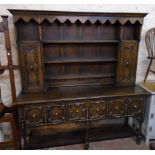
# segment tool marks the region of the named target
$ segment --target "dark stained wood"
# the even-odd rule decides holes
[[[24,144],[23,148],[30,149],[61,145],[80,143],[84,142],[87,149],[89,148],[89,142],[111,138],[124,137],[126,129],[130,129],[127,126],[129,116],[143,120],[147,96],[149,95],[145,90],[135,85],[135,80],[137,64],[138,48],[140,37],[140,33],[145,13],[102,13],[80,12],[71,12],[20,10],[9,10],[13,15],[15,25],[17,34],[17,40],[23,88],[21,94],[17,97],[16,102],[19,118],[19,123],[22,136],[24,140]],[[101,121],[107,121],[113,120],[113,126],[105,127],[104,123],[96,129],[92,130],[92,124],[97,124]],[[115,123],[118,118],[126,119],[118,130]],[[63,128],[58,128],[57,132],[50,131],[47,129],[56,125],[63,125]],[[74,127],[78,124],[81,128],[83,122],[83,131],[79,132],[77,126],[72,133],[73,128],[68,123],[72,123]],[[138,140],[140,140],[141,134],[141,126],[142,122],[141,120],[139,130],[137,133]],[[70,131],[68,133],[64,132],[67,127]],[[42,137],[42,133],[48,134]],[[59,139],[51,141],[57,137]],[[61,134],[57,133],[60,129]]]
[[[137,42],[123,41],[122,41],[120,45],[120,49],[118,59],[119,59],[118,61],[117,78],[117,84],[120,85],[134,85],[135,81],[136,72],[137,60],[138,44]]]
[[[16,101],[16,104],[21,105],[36,103],[50,102],[65,101],[72,100],[89,99],[95,99],[110,97],[116,97],[129,96],[150,95],[146,91],[138,86],[134,87],[123,87],[105,86],[76,86],[74,87],[69,87],[53,88],[48,91],[49,92],[44,92],[26,93],[21,93],[18,97]]]
[[[20,55],[20,60],[22,76],[23,88],[24,91],[34,91],[38,90],[43,89],[43,73],[42,58],[42,54],[41,49],[42,51],[42,46],[38,43],[24,43],[19,45],[20,52],[19,57]]]
[[[63,133],[59,133],[59,136],[56,135],[58,134],[53,134],[57,131],[51,129],[51,131],[47,131],[49,132],[43,134],[42,130],[39,132],[34,132],[33,131],[34,135],[32,135],[32,139],[30,140],[30,144],[29,149],[36,149],[52,147],[58,146],[62,146],[67,145],[84,143],[85,141],[85,130],[80,130],[67,132]],[[124,125],[120,123],[121,124],[109,125],[109,126],[107,125],[100,128],[92,128],[89,132],[89,142],[92,142],[104,140],[108,140],[110,136],[110,139],[121,138],[130,137],[134,135],[134,133],[129,126],[124,126]],[[65,141],[62,141],[62,139],[65,139]],[[114,130],[115,132],[115,133],[113,132]]]

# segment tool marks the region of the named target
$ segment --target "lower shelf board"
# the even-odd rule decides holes
[[[86,131],[84,130],[80,130],[78,131],[74,131],[50,135],[49,134],[41,135],[32,135],[29,141],[29,145],[27,149],[38,149],[52,147],[69,145],[74,144],[78,144],[83,143],[87,140],[85,140]],[[88,141],[90,142],[106,140],[121,138],[130,137],[135,135],[133,131],[128,125],[120,124],[121,125],[110,126],[112,127],[108,126],[101,128],[93,128],[89,130]]]

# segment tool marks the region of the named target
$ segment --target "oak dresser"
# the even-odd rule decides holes
[[[89,149],[89,142],[100,140],[126,137],[136,135],[138,143],[142,140],[141,127],[144,117],[147,96],[150,95],[143,89],[135,84],[139,41],[140,41],[141,31],[143,20],[146,14],[142,13],[104,13],[82,12],[37,11],[33,10],[9,10],[13,15],[16,32],[16,38],[17,42],[21,75],[22,83],[22,91],[15,101],[16,106],[18,110],[20,129],[24,142],[23,149],[35,149],[56,146],[80,143],[85,143],[85,148]],[[134,117],[140,122],[140,128],[135,132],[128,126],[128,117]]]

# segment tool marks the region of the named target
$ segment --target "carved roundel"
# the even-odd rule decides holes
[[[30,123],[35,123],[39,122],[42,118],[42,113],[41,109],[36,108],[32,108],[26,111],[26,116],[25,116],[27,121],[32,122]]]

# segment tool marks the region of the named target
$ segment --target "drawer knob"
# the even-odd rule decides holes
[[[34,118],[37,116],[34,114],[31,116]]]
[[[134,108],[137,108],[139,106],[135,105],[134,104]]]
[[[76,113],[79,113],[79,110],[76,110]]]
[[[99,111],[99,108],[97,108],[96,111]]]
[[[117,106],[114,108],[117,110],[119,110],[119,107]]]
[[[55,115],[57,116],[58,114],[56,111]]]

